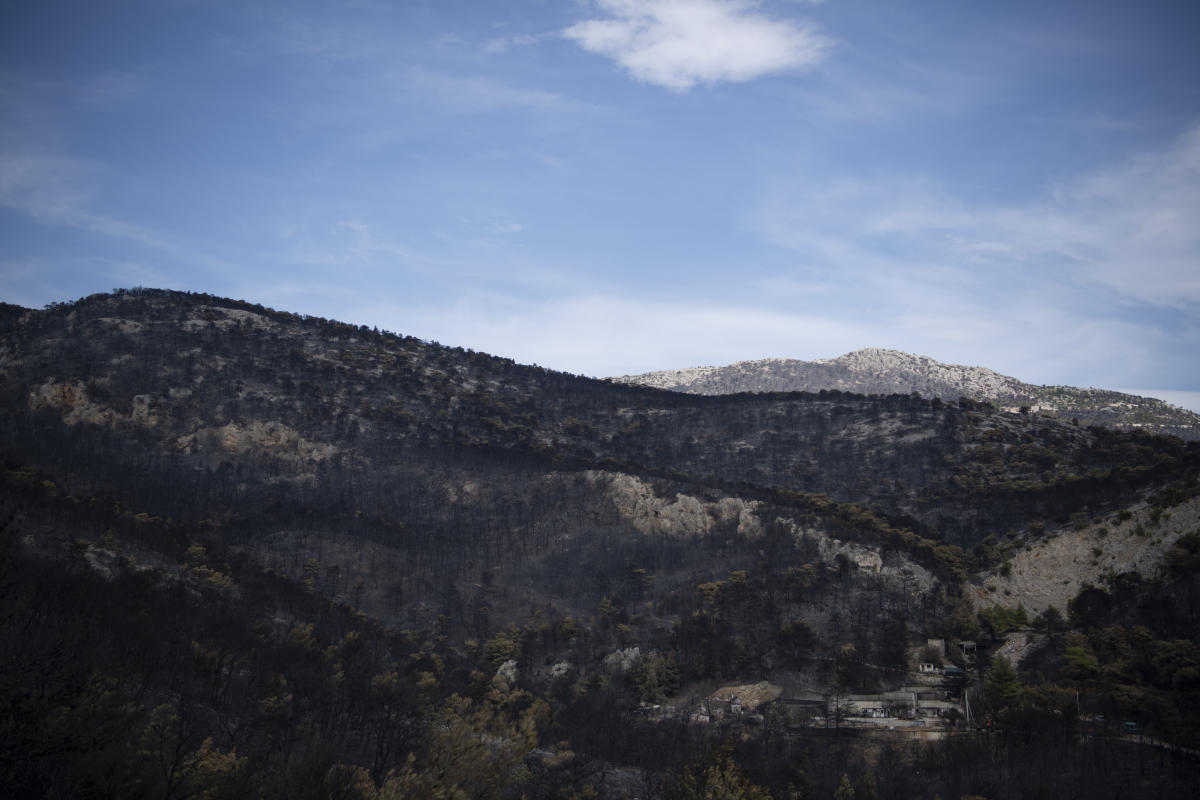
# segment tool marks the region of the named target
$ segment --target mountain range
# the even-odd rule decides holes
[[[923,356],[879,348],[863,348],[835,358],[808,361],[774,358],[737,362],[723,367],[695,367],[616,377],[615,381],[699,394],[727,394],[747,392],[815,392],[833,390],[882,395],[915,393],[948,401],[961,397],[992,403],[1005,410],[1041,414],[1066,421],[1074,419],[1085,425],[1104,425],[1176,435],[1189,440],[1200,439],[1200,415],[1157,399],[1101,389],[1029,384],[982,367],[945,364]]]
[[[1187,796],[1197,776],[1195,714],[1200,712],[1200,444],[1150,433],[1005,411],[963,395],[945,401],[931,387],[885,394],[837,389],[699,395],[561,373],[431,341],[204,294],[133,288],[34,309],[0,306],[0,791],[7,796],[412,797],[831,796],[845,786],[883,797],[995,795],[996,787],[1120,797]],[[852,697],[872,696],[893,727],[912,724],[913,694],[889,695],[922,679],[941,739],[931,742],[848,715]],[[1094,721],[1097,715],[1149,729],[1171,767],[1139,773],[1136,742]],[[984,741],[966,717],[1020,735]]]

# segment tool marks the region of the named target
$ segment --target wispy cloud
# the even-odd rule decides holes
[[[509,235],[518,233],[522,231],[524,227],[522,223],[509,220],[492,220],[486,224],[486,230],[490,233],[505,235]]]
[[[492,38],[486,41],[482,50],[489,55],[503,55],[515,49],[534,45],[546,38],[546,34],[515,34],[506,36]]]
[[[101,199],[106,169],[95,162],[50,154],[0,153],[0,206],[26,214],[43,224],[56,225],[147,248],[186,264],[224,268],[226,263],[204,251],[193,247],[166,233],[95,210]]]
[[[544,114],[574,113],[595,108],[563,93],[521,84],[493,70],[480,72],[479,41],[449,33],[417,42],[384,26],[372,27],[357,19],[318,19],[277,14],[263,17],[264,29],[255,36],[224,40],[221,44],[226,52],[242,59],[298,57],[297,68],[314,73],[308,88],[308,108],[297,111],[301,116],[341,120],[349,116],[368,121],[365,132],[356,135],[375,142],[391,140],[391,134],[378,128],[412,129],[413,123],[401,116],[401,124],[391,126],[380,121],[396,117],[397,109],[414,102],[451,114],[479,114],[513,110]],[[481,47],[490,56],[537,43],[551,34],[517,34],[489,39]]]
[[[761,308],[698,303],[664,297],[659,302],[604,294],[570,294],[535,301],[522,294],[493,291],[467,293],[448,305],[394,308],[377,306],[365,314],[446,343],[473,347],[520,361],[597,376],[620,374],[761,357],[764,347],[776,348],[774,352],[804,353],[816,357],[850,339],[867,344],[851,326],[826,318],[770,311]]]
[[[426,101],[452,113],[475,114],[488,113],[501,110],[521,110],[542,113],[575,113],[595,111],[593,106],[566,95],[548,90],[518,86],[493,77],[474,75],[459,75],[413,67],[400,71],[391,78],[390,82],[409,99]]]
[[[850,313],[843,302],[733,302],[664,295],[656,299],[628,297],[610,293],[560,293],[539,299],[502,287],[466,292],[444,302],[377,302],[365,307],[357,297],[340,312],[343,316],[454,345],[467,346],[530,363],[597,376],[631,374],[659,369],[721,364],[765,357],[826,358],[867,346],[887,346],[927,355],[946,362],[986,366],[1034,383],[1071,383],[1109,387],[1122,384],[1122,376],[1151,374],[1163,365],[1157,351],[1162,345],[1137,325],[1093,317],[1084,309],[1064,309],[1046,301],[1020,307],[999,309],[957,295],[955,304],[942,308],[914,308],[907,313],[881,308],[870,314]],[[1129,368],[1132,363],[1148,366],[1144,372]]]
[[[228,39],[221,41],[221,45],[232,52],[247,55],[256,55],[264,51],[322,59],[335,62],[353,62],[387,57],[389,52],[384,40],[377,32],[365,27],[352,17],[323,18],[319,20],[280,12],[265,15],[266,29],[253,40]]]
[[[103,170],[100,165],[83,159],[40,153],[14,152],[0,152],[0,205],[27,213],[42,220],[61,217],[77,212],[95,195]]]
[[[769,74],[800,69],[816,64],[826,56],[833,43],[810,24],[767,17],[752,0],[596,0],[605,17],[580,22],[564,30],[564,35],[589,51],[612,58],[638,80],[682,93],[699,84],[748,81]]]
[[[79,94],[83,101],[93,107],[104,109],[113,109],[125,107],[140,97],[147,90],[151,82],[146,74],[123,71],[107,71],[93,77],[79,88]]]
[[[859,275],[912,271],[940,265],[960,270],[973,281],[1012,282],[1019,277],[1068,283],[1094,293],[1100,286],[1130,301],[1174,308],[1193,307],[1200,301],[1200,225],[1200,131],[1198,124],[1166,147],[1053,186],[1026,204],[983,206],[956,197],[953,190],[921,176],[889,176],[872,180],[834,181],[797,191],[791,186],[777,186],[759,210],[756,223],[771,240],[798,253],[815,268],[843,270]]]
[[[1200,218],[1200,129],[1197,125],[1162,147],[1044,188],[1024,203],[990,204],[973,201],[933,178],[908,174],[797,182],[777,180],[752,221],[771,241],[794,255],[790,271],[765,280],[763,293],[801,308],[822,304],[832,314],[861,319],[865,314],[886,324],[877,341],[944,360],[982,364],[1030,381],[1104,386],[1135,385],[1153,375],[1171,374],[1172,364],[1193,363],[1200,344],[1200,230],[1193,221]]]

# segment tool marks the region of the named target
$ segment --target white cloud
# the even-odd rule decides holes
[[[763,75],[813,66],[825,57],[832,43],[808,24],[766,17],[751,0],[597,0],[606,17],[577,23],[563,33],[588,51],[610,57],[641,81],[681,92],[700,84],[749,81]]]

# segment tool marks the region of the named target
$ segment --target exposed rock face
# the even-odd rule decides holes
[[[29,398],[29,407],[31,411],[54,410],[60,412],[65,423],[72,426],[82,423],[103,426],[111,426],[118,417],[114,411],[90,401],[84,382],[77,380],[69,380],[61,381],[51,378],[31,391]]]
[[[836,560],[838,556],[844,556],[860,570],[870,574],[879,574],[883,568],[883,558],[878,548],[851,543],[846,543],[833,539],[823,538],[821,542],[821,552],[823,557],[831,562]]]
[[[632,647],[615,651],[604,657],[602,664],[608,671],[615,674],[624,674],[634,667],[641,658],[641,651],[639,647]]]
[[[229,308],[221,306],[205,305],[197,308],[190,318],[183,323],[184,327],[193,330],[210,326],[220,330],[226,330],[240,326],[245,326],[258,330],[268,330],[277,327],[277,323],[260,314],[243,309]]]
[[[255,420],[242,424],[230,422],[222,426],[202,428],[175,439],[176,446],[185,452],[191,452],[201,443],[214,446],[230,455],[255,455],[300,463],[324,461],[336,453],[338,449],[332,444],[311,441],[292,428],[280,422]],[[83,381],[76,379],[62,381],[52,378],[33,389],[29,394],[28,407],[33,411],[56,411],[67,425],[84,424],[110,428],[123,423],[150,428],[156,427],[160,421],[154,397],[148,394],[133,395],[129,413],[124,414],[92,400]],[[187,389],[173,389],[170,394],[175,399],[185,399],[190,393]]]
[[[898,554],[890,554],[886,560],[880,547],[835,538],[819,529],[800,526],[793,519],[777,518],[777,523],[789,526],[794,536],[808,539],[815,543],[822,562],[833,566],[843,559],[855,567],[858,571],[867,575],[879,576],[886,581],[915,590],[925,591],[931,588],[935,581],[934,576],[927,570],[910,559]]]
[[[977,607],[1023,605],[1032,616],[1053,606],[1065,615],[1068,603],[1085,584],[1103,585],[1105,575],[1133,572],[1151,580],[1161,568],[1164,555],[1182,535],[1200,529],[1200,499],[1193,499],[1173,508],[1156,523],[1152,522],[1150,509],[1143,507],[1135,511],[1125,520],[1113,517],[1097,521],[1080,529],[1066,528],[1051,538],[1031,543],[1010,559],[1010,575],[986,575],[973,590],[973,598]]]
[[[510,685],[516,684],[519,676],[518,665],[516,660],[510,659],[503,662],[498,668],[495,677],[502,678]]]
[[[723,498],[715,503],[706,503],[692,496],[677,493],[673,500],[657,497],[649,484],[631,475],[600,472],[590,472],[589,477],[596,482],[607,482],[609,495],[622,515],[629,519],[644,535],[680,539],[702,538],[735,525],[739,536],[753,538],[761,533],[761,523],[754,513],[758,503],[730,497]]]
[[[303,437],[295,430],[279,422],[255,420],[243,425],[231,422],[218,428],[205,429],[179,439],[179,447],[186,449],[193,446],[197,440],[207,439],[216,442],[222,451],[232,455],[243,454],[258,454],[288,460],[313,461],[323,461],[335,453],[337,448],[330,444],[313,442]]]

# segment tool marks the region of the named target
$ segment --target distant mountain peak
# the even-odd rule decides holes
[[[887,348],[864,347],[833,358],[810,360],[768,358],[735,362],[726,366],[707,366],[622,376],[612,380],[695,394],[715,395],[745,392],[814,392],[836,390],[868,395],[912,394],[954,401],[962,397],[991,403],[1014,412],[1022,408],[1067,420],[1178,435],[1187,439],[1200,439],[1200,415],[1158,400],[1113,391],[1060,386],[1037,386],[984,367],[942,363],[930,357]]]

